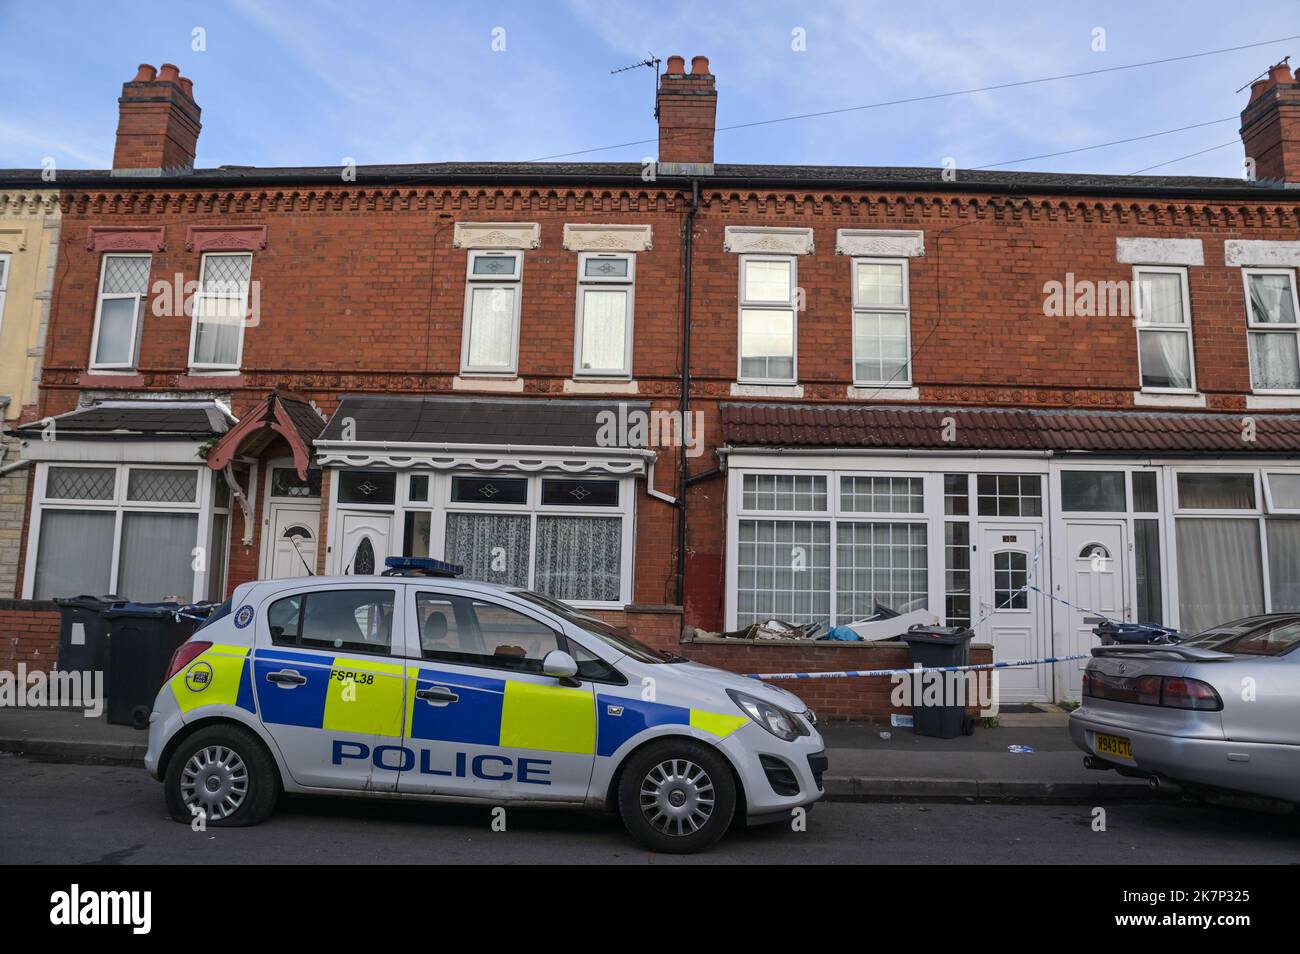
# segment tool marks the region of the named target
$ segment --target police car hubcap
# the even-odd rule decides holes
[[[675,759],[662,762],[648,772],[642,783],[640,791],[640,806],[645,817],[652,827],[663,833],[676,836],[688,835],[700,830],[708,823],[714,808],[714,785],[704,769],[689,760]]]
[[[184,802],[191,810],[200,809],[208,821],[226,817],[238,809],[247,795],[249,779],[246,765],[237,753],[225,746],[209,746],[194,753],[187,762],[181,776],[181,791]]]

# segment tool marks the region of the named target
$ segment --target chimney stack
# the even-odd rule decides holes
[[[112,174],[126,176],[157,176],[189,171],[193,167],[200,128],[200,109],[194,101],[191,80],[181,75],[175,65],[164,63],[159,71],[149,64],[140,64],[136,77],[124,84],[119,103],[119,117]]]
[[[1241,134],[1247,159],[1254,161],[1256,179],[1262,181],[1282,181],[1288,183],[1300,183],[1300,82],[1284,62],[1271,67],[1265,77],[1252,84],[1249,101],[1241,115]]]
[[[715,125],[717,96],[715,78],[709,71],[709,60],[703,56],[693,57],[690,74],[686,73],[684,57],[675,55],[668,58],[666,72],[660,79],[656,102],[659,130],[659,172],[671,175],[709,175],[713,174]]]

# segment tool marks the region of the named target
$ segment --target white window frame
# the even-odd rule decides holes
[[[37,462],[30,518],[31,528],[27,545],[23,588],[24,598],[31,599],[35,591],[37,562],[42,522],[45,511],[94,511],[114,513],[115,521],[109,577],[109,592],[116,592],[120,579],[120,562],[123,526],[126,514],[134,513],[163,512],[198,516],[194,547],[210,547],[212,516],[215,500],[212,471],[205,467],[147,463],[123,464],[68,460],[68,461]],[[196,473],[195,498],[189,502],[151,502],[130,500],[128,496],[131,469],[154,470],[182,470]],[[114,493],[110,499],[46,498],[49,469],[61,467],[114,471]],[[212,565],[211,555],[202,569],[194,572],[192,600],[205,599]],[[227,555],[230,547],[230,522],[227,524]]]
[[[737,383],[790,385],[798,383],[798,310],[796,303],[798,292],[798,257],[793,255],[767,254],[741,254],[739,264],[739,276],[737,338]],[[791,328],[792,344],[792,372],[789,378],[766,378],[745,376],[743,372],[744,356],[744,314],[746,310],[784,312],[789,312],[792,318]],[[790,282],[791,298],[788,303],[765,301],[748,301],[745,294],[748,263],[757,261],[775,261],[789,264],[790,270]]]
[[[475,375],[499,377],[516,377],[518,372],[518,357],[522,295],[522,273],[524,265],[524,256],[521,250],[489,249],[477,249],[467,252],[466,281],[463,311],[461,373]],[[511,346],[511,359],[508,367],[476,367],[469,363],[472,323],[473,293],[476,288],[496,287],[502,285],[513,285],[515,290],[512,320],[513,330]],[[516,263],[515,274],[508,276],[476,275],[473,271],[475,260],[482,258],[511,257]]]
[[[3,320],[7,289],[12,262],[10,253],[0,253],[0,331],[3,331]]]
[[[746,466],[742,469],[729,470],[727,521],[726,593],[725,618],[727,629],[738,628],[739,582],[739,531],[741,522],[749,520],[804,523],[822,523],[828,526],[829,560],[829,581],[828,618],[834,626],[840,609],[839,574],[839,525],[844,524],[919,524],[925,527],[927,603],[944,606],[945,566],[944,520],[942,497],[942,471],[911,471],[892,469],[825,469],[819,466],[802,469]],[[827,502],[824,510],[776,510],[751,509],[744,506],[744,481],[751,476],[821,477],[826,480]],[[843,507],[841,497],[844,479],[860,477],[922,479],[922,511],[905,513],[849,510]]]
[[[149,261],[150,274],[152,266],[152,253],[128,253],[106,252],[101,257],[101,266],[97,289],[96,305],[89,362],[89,368],[93,370],[134,370],[138,362],[144,302],[148,294],[149,286],[147,279],[144,292],[136,294],[132,293],[114,293],[105,295],[103,287],[107,263],[110,258],[141,258]],[[131,333],[131,350],[130,359],[126,362],[96,362],[100,334],[102,309],[105,300],[136,299],[136,306]]]
[[[850,271],[852,304],[852,324],[850,331],[852,342],[853,377],[855,386],[888,387],[910,387],[912,383],[912,349],[910,298],[910,268],[908,258],[870,257],[853,257]],[[906,375],[885,380],[858,378],[858,337],[856,333],[856,323],[860,312],[884,312],[901,315],[905,318],[906,334]],[[859,301],[859,283],[857,277],[858,267],[863,264],[885,264],[902,266],[902,305],[885,305],[865,304]]]
[[[1250,369],[1252,392],[1261,394],[1300,395],[1300,388],[1280,389],[1269,389],[1256,386],[1254,352],[1251,342],[1253,335],[1259,333],[1268,333],[1278,335],[1291,334],[1296,338],[1298,353],[1300,355],[1300,300],[1297,296],[1296,270],[1288,268],[1267,268],[1253,267],[1241,269],[1247,325],[1247,346]],[[1298,321],[1291,324],[1284,324],[1260,322],[1255,320],[1250,295],[1250,279],[1251,275],[1285,275],[1289,278],[1293,312]]]
[[[199,287],[193,298],[189,361],[189,367],[193,370],[239,370],[242,366],[242,359],[249,293],[252,281],[253,256],[251,252],[208,252],[201,255],[199,277]],[[197,334],[202,301],[205,296],[206,271],[210,261],[219,258],[246,258],[249,263],[249,281],[243,292],[239,309],[240,317],[235,359],[233,363],[217,362],[200,362],[196,360]],[[214,299],[231,301],[236,300],[229,294],[213,294]]]
[[[581,252],[578,259],[578,277],[577,282],[574,363],[574,377],[630,379],[632,375],[632,355],[635,301],[635,271],[636,257],[634,253]],[[586,369],[582,365],[583,351],[586,291],[610,286],[623,290],[626,296],[624,342],[624,354],[621,368],[600,369],[596,368]],[[627,262],[627,275],[612,277],[587,276],[586,271],[587,263],[593,260],[621,260]]]
[[[1188,271],[1187,266],[1135,265],[1133,269],[1134,290],[1140,301],[1141,291],[1141,277],[1143,273],[1175,274],[1180,275],[1183,322],[1179,325],[1149,323],[1144,319],[1140,306],[1134,320],[1137,339],[1140,390],[1145,393],[1182,394],[1197,394],[1197,379],[1189,288]],[[1188,350],[1190,383],[1189,388],[1168,388],[1147,386],[1143,382],[1141,351],[1142,334],[1149,331],[1182,333],[1186,336]]]

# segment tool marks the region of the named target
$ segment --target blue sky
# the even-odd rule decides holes
[[[610,76],[609,70],[654,54],[708,55],[719,81],[719,126],[1143,61],[1300,34],[1300,5],[1294,0],[1143,2],[815,2],[614,2],[610,0],[384,3],[228,0],[116,3],[0,0],[0,84],[8,91],[0,115],[0,167],[37,167],[49,155],[63,168],[103,168],[111,163],[119,91],[140,63],[174,62],[192,79],[204,119],[197,164],[283,165],[468,160],[526,160],[656,136],[649,69]],[[1300,62],[1300,39],[1243,51],[1118,73],[718,133],[718,162],[939,166],[950,156],[964,169],[1238,116],[1248,94],[1234,91],[1287,53]],[[1003,168],[1125,173],[1237,139],[1237,125],[1230,121],[1148,140]],[[1243,152],[1236,144],[1157,170],[1172,174],[1238,176]],[[582,159],[637,161],[654,154],[653,144],[588,153]],[[203,29],[206,50],[193,50],[194,29]],[[792,49],[795,29],[804,30],[806,50]],[[1093,50],[1096,28],[1105,30],[1105,51]],[[495,29],[504,30],[504,51],[492,49]]]

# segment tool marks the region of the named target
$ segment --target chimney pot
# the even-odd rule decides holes
[[[677,55],[670,55],[667,60],[667,67],[666,72],[670,75],[684,75],[685,71],[684,67],[685,63],[684,57]]]
[[[698,55],[692,58],[691,75],[709,75],[709,61],[706,56]]]
[[[1252,102],[1260,96],[1269,88],[1270,84],[1269,80],[1265,79],[1261,79],[1252,83],[1251,87],[1250,100]]]
[[[1294,80],[1290,70],[1286,63],[1280,63],[1270,68],[1268,78],[1269,83],[1273,85],[1281,83],[1290,83]]]
[[[193,99],[193,83],[191,79],[184,76],[180,76],[177,81],[187,96]]]
[[[138,71],[132,82],[151,82],[155,79],[157,72],[155,68],[149,64],[139,64]]]
[[[179,70],[176,65],[168,63],[162,64],[157,80],[163,82],[175,82],[179,76]]]

